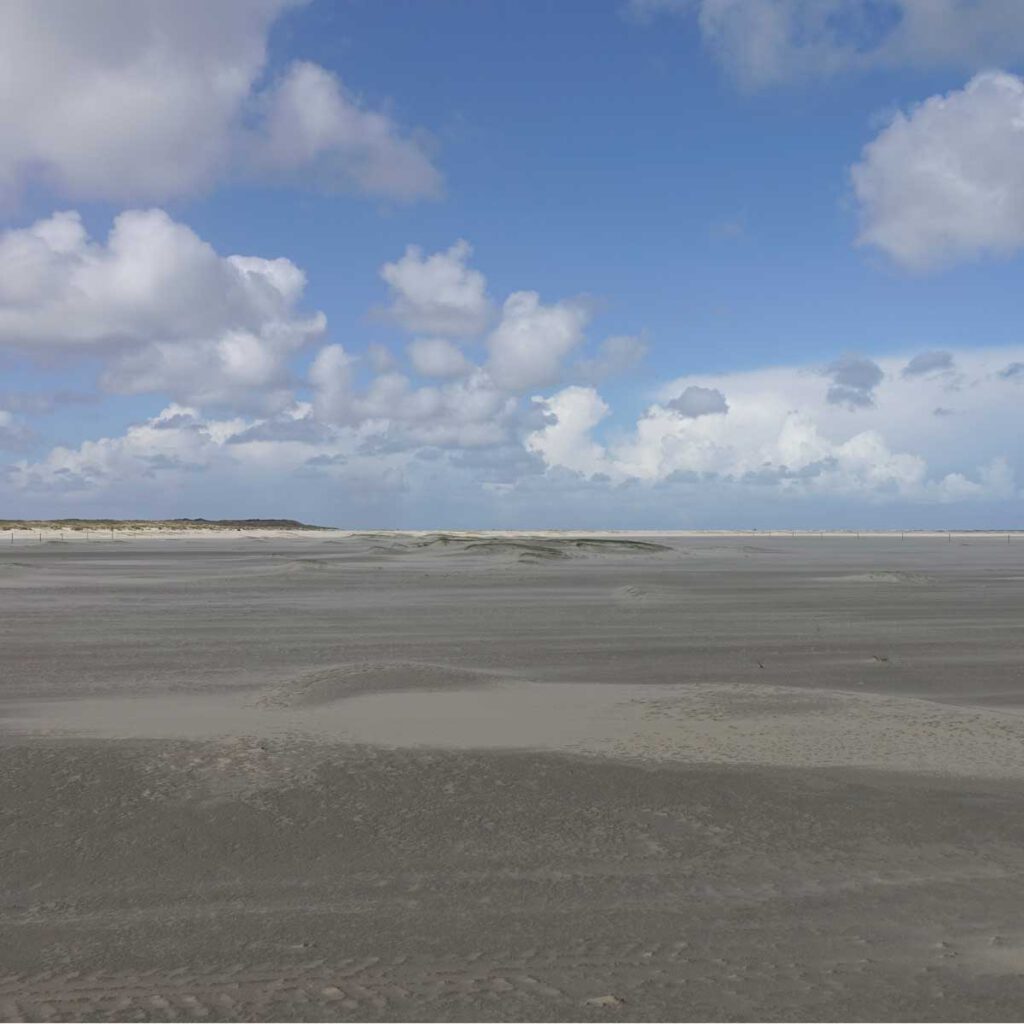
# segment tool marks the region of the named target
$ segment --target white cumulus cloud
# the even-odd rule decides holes
[[[440,378],[460,377],[471,369],[471,365],[458,347],[446,339],[436,338],[414,339],[406,348],[412,365],[416,372],[424,376]]]
[[[552,422],[531,433],[526,440],[528,450],[541,455],[548,465],[566,467],[586,475],[607,471],[607,456],[604,448],[593,440],[591,432],[609,413],[609,408],[593,387],[572,385],[541,401]]]
[[[325,323],[322,313],[303,318],[296,310],[306,284],[304,273],[288,260],[241,256],[222,257],[190,229],[158,209],[122,212],[114,221],[106,242],[90,239],[77,213],[58,213],[27,228],[0,232],[0,347],[37,357],[56,350],[78,355],[100,355],[107,363],[103,384],[112,392],[161,391],[189,403],[268,406],[283,402],[287,384],[286,362],[293,353],[322,333]]]
[[[589,315],[584,303],[569,300],[545,306],[536,292],[523,291],[511,294],[504,303],[500,322],[488,338],[489,360],[487,366],[497,384],[507,390],[517,392],[548,386],[557,382],[563,361],[583,340],[583,334]]]
[[[647,354],[648,345],[642,338],[631,335],[618,335],[604,339],[592,357],[579,359],[572,369],[573,376],[588,383],[599,383],[605,379],[617,377],[632,371],[641,363]]]
[[[151,202],[192,194],[223,180],[264,172],[275,178],[306,178],[322,188],[351,190],[403,200],[438,194],[441,179],[422,147],[388,117],[356,100],[329,71],[307,62],[295,63],[280,80],[262,89],[268,33],[279,15],[298,4],[292,0],[219,0],[215,3],[150,0],[6,0],[0,7],[0,201],[11,204],[27,184],[41,184],[70,199]]]
[[[392,292],[392,302],[388,310],[389,315],[407,330],[419,333],[469,337],[480,334],[486,327],[491,315],[491,307],[486,290],[486,279],[482,273],[466,266],[473,249],[465,240],[459,240],[447,250],[426,256],[418,246],[409,245],[401,258],[382,267],[380,273]]]
[[[977,70],[1020,59],[1024,54],[1024,6],[1016,0],[629,0],[628,9],[645,20],[661,13],[696,18],[704,43],[737,82],[745,88],[759,88],[804,78],[822,78],[844,73],[903,68]]]
[[[904,113],[898,113],[867,147],[850,173],[861,216],[860,244],[874,246],[905,267],[922,271],[987,255],[1006,256],[1024,247],[1024,79],[1004,72],[985,72],[974,77],[963,89],[933,96]]]
[[[309,374],[313,393],[312,412],[318,421],[332,428],[349,428],[357,431],[364,442],[396,451],[412,450],[425,445],[472,447],[508,443],[519,413],[517,400],[497,388],[487,373],[468,364],[460,379],[418,387],[404,374],[388,370],[373,377],[364,388],[357,387],[355,375],[356,360],[339,345],[328,345],[317,354]]]
[[[651,484],[685,478],[705,482],[710,489],[724,484],[808,499],[840,496],[865,503],[904,501],[923,503],[1012,498],[1024,473],[1024,455],[1014,441],[1023,426],[1015,386],[998,371],[1017,350],[973,350],[954,354],[961,373],[954,387],[944,374],[924,374],[908,379],[898,372],[907,358],[891,357],[878,361],[838,361],[841,384],[864,398],[855,419],[817,384],[820,371],[813,368],[777,368],[711,377],[684,378],[667,384],[630,431],[618,430],[602,441],[594,431],[609,415],[609,408],[594,388],[568,387],[543,400],[542,407],[554,420],[527,436],[527,446],[543,457],[550,468]],[[729,394],[727,415],[682,416],[672,407],[682,394]],[[959,429],[955,416],[936,418],[932,412],[941,400],[972,419],[973,431]]]
[[[353,401],[353,360],[340,344],[325,345],[317,354],[309,370],[309,380],[314,392],[313,408],[317,417],[324,422],[344,423],[354,416]]]
[[[267,171],[270,177],[301,178],[329,191],[354,189],[360,193],[401,200],[411,200],[440,193],[442,179],[421,145],[400,133],[393,121],[385,115],[368,109],[347,92],[336,76],[314,63],[295,62],[262,100],[266,117],[247,141],[253,167]]]

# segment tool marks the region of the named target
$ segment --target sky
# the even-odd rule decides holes
[[[1024,288],[1024,4],[1013,0],[195,0],[8,0],[0,6],[0,517],[285,517],[347,528],[890,528],[1024,528]]]

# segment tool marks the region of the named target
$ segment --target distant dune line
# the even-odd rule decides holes
[[[255,518],[245,519],[221,519],[187,518],[154,520],[136,519],[123,520],[115,519],[66,518],[41,520],[27,519],[0,520],[0,530],[51,529],[79,530],[84,529],[155,529],[179,531],[198,530],[237,530],[244,529],[303,530],[320,530],[325,528],[290,519]]]
[[[181,518],[175,519],[110,519],[67,518],[63,519],[0,519],[0,533],[52,535],[58,533],[82,534],[91,532],[128,533],[138,536],[200,536],[230,532],[248,532],[268,537],[289,535],[302,532],[384,538],[433,538],[456,541],[502,538],[541,540],[555,538],[586,540],[633,538],[685,538],[750,537],[779,539],[870,538],[893,539],[935,538],[946,539],[1007,539],[1024,536],[1024,529],[1010,528],[978,530],[956,529],[900,529],[878,530],[838,529],[665,529],[661,530],[540,528],[534,529],[404,529],[354,528],[314,525],[291,519],[256,518],[230,519]]]

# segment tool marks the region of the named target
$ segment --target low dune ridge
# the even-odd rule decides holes
[[[281,684],[255,700],[254,705],[268,708],[315,707],[364,693],[383,693],[424,690],[433,692],[487,685],[508,677],[499,673],[468,669],[452,665],[398,661],[343,664],[302,674]]]
[[[427,550],[455,554],[490,556],[527,562],[539,562],[610,555],[652,554],[672,552],[673,548],[666,544],[630,538],[591,536],[542,536],[514,533],[492,536],[476,534],[440,533],[427,534],[420,536],[411,536],[406,540],[395,539],[389,544],[377,544],[371,549],[382,554],[399,554]],[[360,539],[380,539],[379,535],[359,534]]]

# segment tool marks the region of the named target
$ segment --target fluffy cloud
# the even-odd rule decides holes
[[[55,350],[82,355],[100,355],[109,363],[103,379],[108,390],[123,392],[163,391],[185,402],[264,407],[283,404],[287,396],[286,359],[325,329],[322,313],[304,319],[295,312],[306,283],[303,272],[288,260],[238,256],[222,257],[192,231],[159,210],[122,212],[115,220],[105,243],[90,240],[77,213],[59,213],[30,227],[0,233],[0,346],[36,357]]]
[[[343,423],[348,421],[354,416],[353,399],[353,360],[341,345],[336,344],[323,347],[314,359],[309,372],[309,380],[314,392],[313,410],[318,419],[324,422]]]
[[[332,190],[349,189],[404,200],[437,194],[441,179],[422,149],[385,115],[364,108],[329,71],[308,63],[296,63],[277,81],[261,91],[257,86],[265,72],[267,37],[272,24],[295,0],[222,0],[215,4],[104,0],[7,0],[0,9],[0,201],[11,202],[25,185],[42,183],[67,198],[124,201],[159,201],[205,189],[220,179],[264,172],[276,178],[308,175],[315,184]]]
[[[296,62],[262,100],[266,118],[246,141],[253,166],[264,169],[271,177],[302,178],[329,192],[354,188],[361,193],[407,201],[440,193],[441,179],[426,153],[415,142],[401,135],[389,117],[366,109],[346,91],[337,78],[322,67],[308,62]]]
[[[949,526],[949,507],[956,505],[956,525],[990,525],[1018,508],[1024,456],[1014,442],[1021,432],[1019,385],[998,371],[1024,359],[1022,349],[954,352],[958,375],[955,389],[943,373],[902,378],[906,355],[878,360],[884,374],[873,407],[860,411],[856,421],[826,400],[817,368],[779,368],[671,381],[630,429],[615,424],[610,407],[592,387],[570,385],[539,401],[526,414],[495,389],[482,370],[442,388],[415,388],[399,374],[386,374],[364,389],[353,387],[348,355],[332,346],[318,363],[321,383],[336,382],[340,422],[323,422],[314,407],[301,401],[271,416],[215,419],[178,404],[116,436],[54,449],[41,459],[16,461],[0,481],[8,506],[53,514],[59,509],[107,513],[128,501],[155,514],[168,514],[167,497],[185,515],[199,499],[207,510],[236,515],[257,497],[267,508],[328,522],[431,526],[440,521],[471,527],[485,521],[524,526],[543,521],[568,527],[599,526],[757,525],[766,519],[810,526],[910,523]],[[682,418],[667,405],[690,386],[729,394],[729,413]],[[955,415],[933,416],[939,398]]]
[[[457,346],[445,339],[432,338],[430,339],[416,339],[407,346],[407,350],[411,364],[417,373],[427,377],[446,378],[461,376],[470,370],[471,365]]]
[[[962,378],[952,393],[942,373],[904,379],[897,370],[907,361],[895,357],[857,368],[854,360],[838,361],[838,376],[861,397],[870,393],[873,404],[862,406],[857,429],[815,382],[817,370],[780,368],[718,377],[684,378],[664,386],[661,400],[649,407],[630,432],[617,431],[607,443],[595,438],[595,428],[610,414],[607,406],[593,388],[570,387],[548,397],[542,406],[555,420],[527,437],[527,447],[543,456],[549,467],[626,482],[702,481],[707,488],[738,487],[805,499],[843,496],[860,502],[945,503],[964,500],[1012,500],[1017,493],[1015,480],[1024,473],[1024,456],[1012,442],[1020,432],[1020,408],[1013,385],[998,376],[1009,352],[997,350],[957,353]],[[729,394],[728,415],[680,416],[670,405],[690,388]],[[968,434],[957,428],[956,417],[936,419],[932,414],[938,399],[951,400],[957,401],[953,411],[970,415],[977,428]]]
[[[850,172],[861,215],[860,244],[877,247],[898,263],[911,269],[924,270],[986,255],[1006,256],[1024,246],[1024,79],[996,71],[977,75],[961,90],[929,98],[906,113],[898,113],[866,148]],[[1024,17],[1024,4],[1016,7]]]
[[[327,481],[385,492],[403,489],[403,472],[420,462],[415,455],[434,446],[486,450],[506,439],[493,428],[502,411],[480,401],[463,401],[455,390],[429,398],[425,389],[411,393],[406,381],[379,377],[368,393],[347,396],[351,404],[339,410],[348,422],[321,423],[310,404],[299,402],[271,417],[218,419],[203,415],[197,408],[173,404],[152,418],[128,427],[123,434],[55,448],[39,460],[22,459],[7,468],[8,493],[51,500],[85,501],[111,495],[193,492],[215,502],[255,486],[265,502],[265,491],[282,492],[282,481],[291,480],[285,506],[304,488],[318,489]],[[332,348],[319,367],[322,375],[343,366],[343,354]],[[392,407],[397,397],[405,397],[398,415],[383,419],[384,406]],[[486,477],[492,459],[485,455],[473,464]],[[499,464],[507,462],[507,448],[495,447]]]
[[[910,377],[937,372],[943,372],[951,370],[954,365],[952,354],[947,351],[940,351],[936,350],[919,353],[910,359],[902,371],[903,377]]]
[[[548,465],[565,467],[589,475],[604,472],[607,467],[607,456],[603,448],[591,438],[591,431],[609,414],[609,408],[593,388],[581,386],[569,386],[542,402],[552,421],[527,437],[527,449],[541,456]]]
[[[480,334],[487,326],[491,313],[484,274],[465,265],[473,250],[467,242],[460,240],[446,251],[425,256],[419,247],[410,245],[403,256],[395,262],[385,264],[379,272],[392,291],[392,302],[388,310],[389,315],[406,329],[418,333],[470,337]]]
[[[628,8],[644,19],[660,13],[696,16],[703,40],[729,73],[744,87],[757,88],[796,79],[883,68],[948,68],[977,70],[1024,57],[1024,7],[1014,0],[815,0],[630,0]]]
[[[608,378],[618,377],[635,369],[646,356],[648,349],[647,343],[639,337],[628,335],[608,337],[600,345],[594,356],[578,360],[572,370],[573,376],[588,383],[599,383]]]
[[[535,293],[514,293],[506,302],[498,325],[487,340],[486,365],[478,365],[447,338],[415,338],[406,349],[413,371],[429,382],[417,385],[379,345],[357,354],[335,343],[317,351],[305,382],[293,379],[292,358],[325,332],[324,315],[302,316],[296,312],[306,285],[304,273],[287,260],[221,255],[194,233],[159,210],[125,212],[116,218],[106,241],[90,240],[77,213],[59,213],[28,228],[0,233],[0,345],[35,358],[58,351],[101,359],[103,388],[118,393],[160,392],[204,413],[229,410],[266,416],[245,438],[267,441],[319,436],[324,429],[359,431],[361,445],[400,451],[427,445],[468,448],[511,444],[541,421],[521,397],[525,390],[559,380],[566,355],[581,342],[586,314],[577,302],[542,304]],[[457,330],[483,330],[490,310],[483,276],[465,266],[469,246],[459,243],[447,252],[424,256],[414,249],[383,271],[404,320],[410,324],[441,324]],[[288,418],[298,388],[306,386],[312,398],[307,414]],[[100,453],[90,449],[90,466]]]
[[[504,303],[500,322],[488,338],[489,360],[487,366],[498,386],[509,391],[519,392],[551,385],[558,380],[563,360],[581,343],[589,315],[585,305],[576,301],[565,301],[549,305],[542,304],[538,293],[525,291],[512,293]]]
[[[32,435],[29,429],[16,414],[9,410],[0,408],[0,450],[9,451],[18,451],[26,447],[30,442]]]
[[[872,359],[847,354],[830,364],[824,372],[833,380],[826,394],[827,402],[852,409],[868,407],[874,404],[874,390],[885,376],[882,370]]]
[[[706,415],[723,414],[728,412],[728,404],[722,392],[716,389],[690,385],[677,397],[667,402],[666,407],[681,416],[691,418],[695,418]]]
[[[412,333],[436,333],[464,339],[480,338],[494,317],[484,275],[466,264],[473,249],[462,239],[447,250],[426,255],[418,246],[409,245],[402,257],[381,267],[381,276],[391,290],[391,302],[386,311],[388,317]],[[516,291],[505,299],[497,322],[485,339],[488,357],[481,369],[496,390],[514,395],[555,384],[565,372],[565,359],[582,344],[590,312],[581,300],[566,300],[544,305],[535,291]],[[415,339],[407,348],[415,372],[428,377],[450,377],[468,374],[475,367],[447,338]],[[627,369],[642,357],[646,346],[635,337],[607,338],[593,359],[579,361],[573,369],[575,376],[590,379]]]
[[[53,449],[38,461],[21,460],[8,467],[6,496],[16,495],[20,505],[52,515],[57,507],[78,513],[121,509],[126,502],[155,516],[193,513],[198,505],[210,515],[240,515],[256,503],[281,515],[300,507],[299,515],[316,522],[358,509],[372,509],[367,521],[378,523],[405,486],[403,467],[411,461],[407,453],[358,456],[359,434],[351,430],[320,432],[312,426],[308,407],[300,403],[272,419],[212,419],[194,408],[171,405],[151,419],[132,425],[122,434]]]
[[[208,468],[212,461],[212,452],[234,432],[243,428],[244,421],[228,421],[212,424],[202,421],[195,410],[173,404],[151,420],[129,427],[123,436],[84,442],[76,448],[57,446],[40,462],[19,462],[11,469],[10,478],[17,489],[30,492],[59,492],[81,494],[131,482],[158,479],[165,483],[180,476]]]
[[[501,444],[508,441],[519,412],[517,399],[499,391],[485,371],[470,367],[464,378],[439,386],[415,387],[406,375],[394,372],[379,373],[362,391],[355,386],[354,359],[339,345],[329,345],[319,352],[310,370],[310,383],[313,390],[312,411],[317,420],[327,425],[357,430],[365,443],[384,444],[391,450],[408,450],[424,445],[467,447]]]

